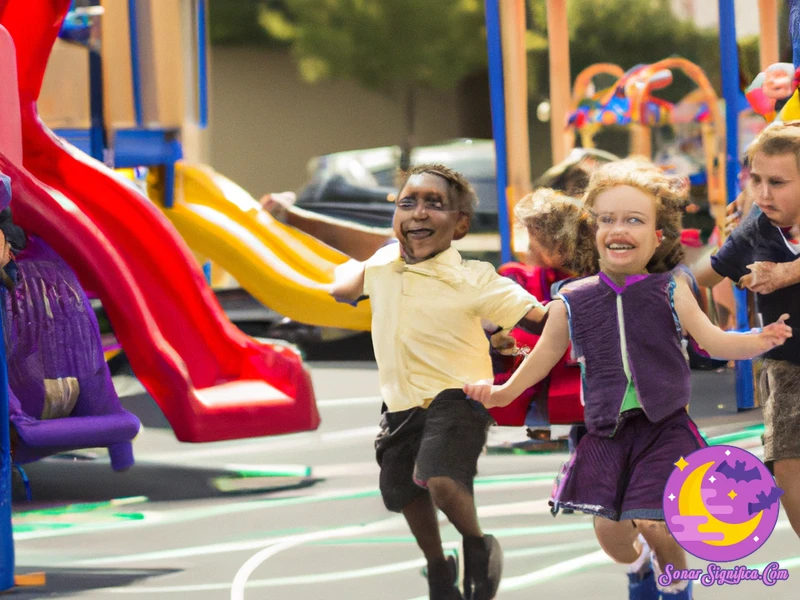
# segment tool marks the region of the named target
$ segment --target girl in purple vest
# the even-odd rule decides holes
[[[512,377],[502,386],[480,384],[464,386],[467,395],[489,407],[506,405],[528,387],[543,379],[572,343],[572,350],[582,367],[582,390],[588,434],[581,440],[556,497],[557,505],[595,515],[595,531],[601,547],[618,563],[633,563],[639,554],[634,542],[640,532],[663,565],[670,563],[676,569],[687,569],[686,554],[667,530],[662,507],[663,491],[676,461],[705,445],[686,409],[690,395],[690,371],[681,344],[683,329],[712,356],[732,360],[753,358],[783,343],[792,333],[782,317],[778,322],[747,334],[725,332],[714,326],[698,305],[685,275],[675,270],[681,259],[680,222],[688,191],[682,179],[665,174],[653,164],[642,160],[626,160],[604,166],[593,174],[583,200],[596,216],[596,242],[601,272],[568,285],[548,307],[548,319],[541,340]],[[691,599],[691,581],[674,581],[660,592],[663,599]]]

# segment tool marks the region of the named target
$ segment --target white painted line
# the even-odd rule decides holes
[[[284,541],[263,549],[255,554],[242,565],[235,575],[231,588],[230,600],[244,600],[244,591],[248,580],[253,571],[265,561],[284,550],[310,542],[353,536],[380,531],[396,527],[397,518],[393,517],[370,525],[359,525],[331,531],[324,531],[295,536],[291,536]]]
[[[376,437],[380,427],[376,424],[368,426],[325,433],[313,432],[292,434],[255,440],[242,440],[233,445],[209,447],[195,447],[195,449],[175,452],[164,451],[152,454],[146,453],[138,454],[137,458],[141,461],[146,461],[162,463],[180,460],[186,460],[191,461],[216,457],[251,455],[255,453],[301,448],[318,448],[320,444],[334,446],[348,443],[352,440],[362,440]]]
[[[500,586],[500,591],[511,591],[520,589],[562,576],[589,567],[610,564],[614,564],[613,560],[601,549],[593,552],[546,567],[521,576],[504,579]]]
[[[322,573],[248,581],[247,589],[324,583],[362,578],[422,568],[426,562],[424,558],[364,568],[334,572]],[[131,587],[109,588],[102,590],[106,592],[120,594],[184,593],[222,590],[231,588],[229,583],[213,583],[176,586],[148,587]],[[546,555],[577,550],[582,550],[592,547],[596,548],[597,543],[593,541],[587,542],[574,542],[527,548],[505,552],[506,559],[512,559]],[[447,542],[442,545],[447,549],[454,549],[460,547],[460,542]]]
[[[550,508],[548,504],[549,497],[541,500],[503,504],[498,504],[490,506],[478,507],[477,511],[480,518],[532,515],[539,515],[550,514]]]
[[[150,562],[226,553],[247,551],[277,543],[286,537],[280,536],[246,541],[226,542],[117,556],[108,556],[79,560],[69,560],[68,565],[95,566],[113,564],[125,564],[137,562]],[[479,516],[486,518],[511,514],[504,509],[510,505],[516,514],[546,514],[549,510],[546,499],[538,501],[539,507],[530,507],[531,512],[520,512],[523,508],[527,511],[530,503],[486,505],[478,508]],[[279,507],[283,505],[280,501],[267,501],[263,502],[253,502],[240,505],[226,505],[202,511],[205,517],[216,517],[222,514],[229,514],[271,508],[270,504]],[[191,520],[191,516],[185,510],[173,515],[162,515],[159,525]],[[505,484],[493,484],[491,487],[500,491],[518,487],[517,482]],[[343,493],[339,491],[323,495],[323,499],[335,499]],[[397,528],[404,528],[406,523],[403,517],[395,517]],[[26,538],[31,539],[49,537],[50,531],[43,534]],[[359,491],[370,491],[375,488],[365,488]],[[444,515],[440,515],[440,520],[445,521]],[[327,532],[336,530],[323,530]]]
[[[375,405],[380,407],[383,398],[379,396],[371,396],[369,397],[345,398],[341,399],[317,400],[317,404],[318,408],[334,408],[351,406],[370,405]]]

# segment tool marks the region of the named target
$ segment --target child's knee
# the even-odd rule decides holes
[[[452,478],[443,476],[430,477],[426,482],[427,488],[434,500],[437,506],[444,508],[451,503],[461,501],[468,497],[471,502],[471,494],[464,484]]]
[[[633,562],[638,556],[638,552],[633,544],[637,534],[631,521],[618,522],[595,516],[594,522],[595,532],[598,542],[605,553],[616,562],[626,564]]]

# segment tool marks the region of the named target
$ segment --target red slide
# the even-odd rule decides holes
[[[297,354],[287,348],[264,345],[241,333],[225,316],[189,250],[169,221],[134,187],[105,166],[63,142],[42,124],[35,108],[49,54],[71,0],[8,0],[0,19],[13,38],[17,49],[24,164],[33,177],[1,156],[0,167],[14,181],[12,209],[20,226],[42,237],[71,265],[84,285],[98,293],[138,378],[164,411],[179,440],[197,442],[279,434],[317,428],[319,420],[310,378]]]

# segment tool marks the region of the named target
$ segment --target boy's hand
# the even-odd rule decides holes
[[[738,226],[742,218],[741,206],[743,192],[732,202],[727,205],[726,210],[726,217],[724,227],[724,234],[726,237],[730,235],[734,229]]]
[[[507,406],[514,398],[507,398],[508,393],[504,386],[492,385],[492,380],[483,380],[473,384],[466,384],[463,389],[467,396],[489,408],[497,406]]]
[[[501,354],[508,354],[506,355],[514,354],[517,350],[517,340],[504,330],[502,330],[491,336],[490,341],[492,348]]]
[[[751,272],[742,277],[738,282],[739,288],[746,288],[754,292],[764,295],[768,294],[794,283],[796,278],[795,267],[794,262],[778,263],[759,261],[746,266]]]
[[[777,321],[766,326],[758,333],[759,339],[763,346],[763,352],[766,352],[777,346],[781,345],[790,337],[792,337],[792,328],[784,323],[789,318],[789,314],[783,314]]]

